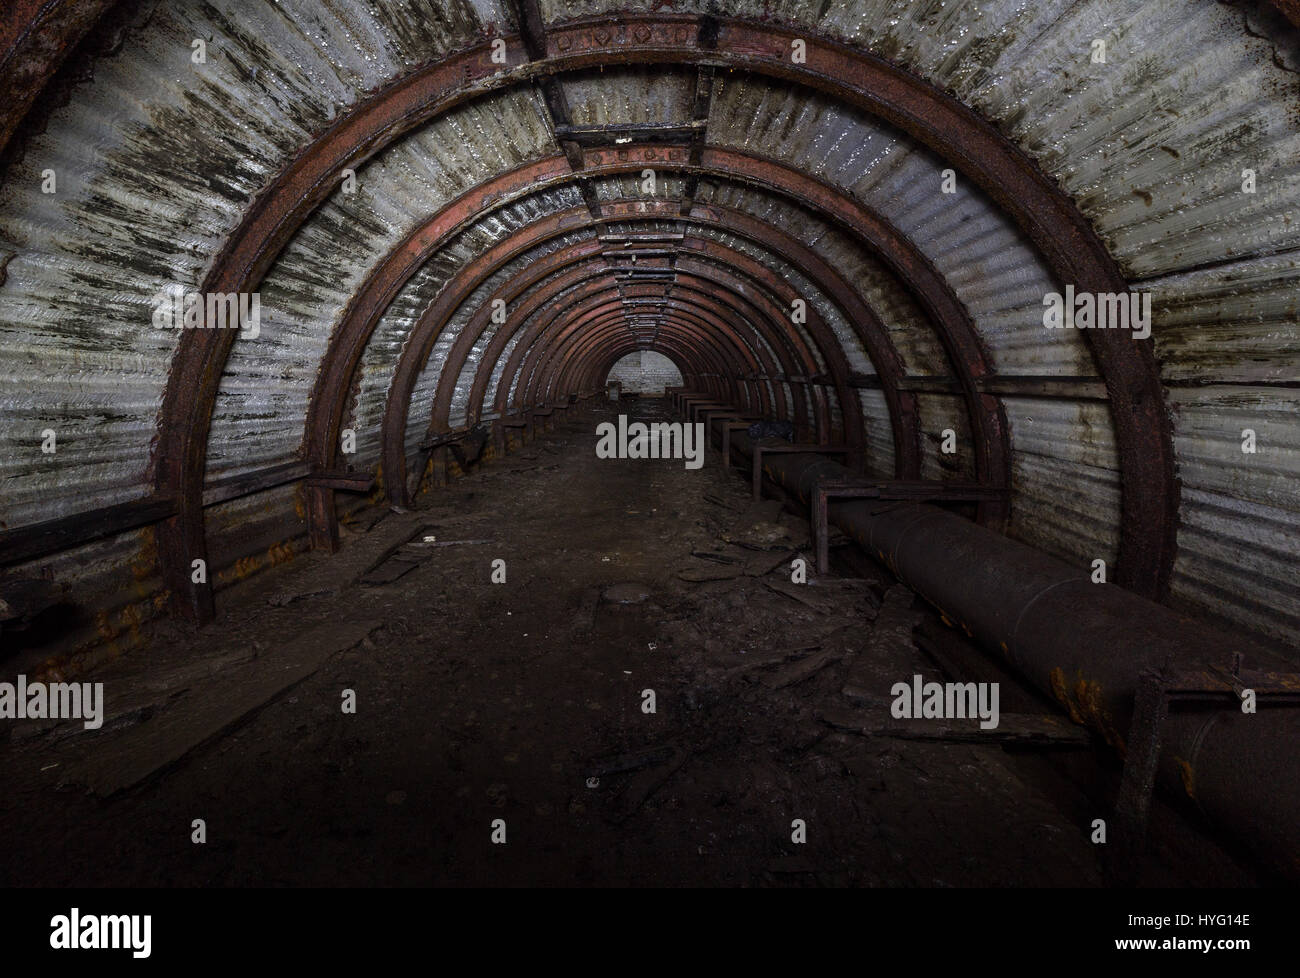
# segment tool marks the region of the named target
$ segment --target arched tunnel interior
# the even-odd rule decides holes
[[[1041,0],[9,0],[0,21],[0,587],[0,883],[12,886],[1288,887],[1300,878],[1300,396],[1300,10],[1294,2]]]

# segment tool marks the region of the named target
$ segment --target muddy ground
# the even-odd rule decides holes
[[[109,721],[95,734],[72,724],[17,724],[0,752],[6,788],[0,795],[0,883],[7,885],[630,885],[1093,886],[1103,882],[1090,819],[1107,816],[1115,765],[1086,744],[1023,749],[863,734],[884,727],[892,683],[981,664],[908,591],[840,548],[835,573],[792,585],[791,559],[809,555],[807,522],[770,500],[755,504],[739,471],[725,472],[715,450],[697,472],[674,460],[598,460],[594,425],[623,411],[647,420],[668,417],[661,400],[586,408],[518,450],[424,495],[416,513],[375,512],[345,528],[339,555],[306,555],[218,595],[219,621],[192,636],[178,629],[89,678],[105,681]],[[1158,805],[1153,824],[1156,855],[1143,880],[1155,884],[1250,884],[1255,877],[1179,816]],[[1050,705],[1003,676],[1002,713],[1044,718]],[[492,583],[493,560],[505,560],[505,583]],[[205,821],[206,842],[192,842],[194,819]],[[496,819],[505,820],[505,844],[492,842]],[[355,714],[342,710],[346,690],[355,693]],[[801,819],[807,842],[791,841]]]

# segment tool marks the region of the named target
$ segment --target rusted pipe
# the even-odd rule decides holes
[[[1094,730],[1124,757],[1139,677],[1152,669],[1230,673],[1238,653],[1249,669],[1294,672],[1294,667],[1237,635],[1223,632],[1113,584],[1092,584],[1089,569],[1071,565],[933,505],[854,500],[829,504],[828,519],[981,646],[1001,657],[1034,685],[1060,703],[1073,720]],[[1226,697],[1223,709],[1171,710],[1163,728],[1158,784],[1171,793],[1189,798],[1211,821],[1222,826],[1281,874],[1300,881],[1300,710],[1261,704],[1256,714],[1245,714]],[[820,454],[795,453],[764,455],[763,473],[788,493],[808,505],[818,480],[852,478],[852,471]],[[742,432],[731,439],[732,450],[751,458],[751,440]]]

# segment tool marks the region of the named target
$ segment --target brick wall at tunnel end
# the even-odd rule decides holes
[[[654,351],[636,351],[622,358],[612,368],[606,380],[621,383],[621,390],[626,393],[662,395],[666,387],[682,386],[683,380],[680,372],[670,359]]]

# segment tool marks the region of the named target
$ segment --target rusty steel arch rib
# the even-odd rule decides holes
[[[581,341],[587,329],[595,324],[583,321],[552,325],[555,334],[540,335],[535,339],[531,369],[527,363],[520,369],[520,376],[529,378],[520,383],[526,385],[522,398],[525,402],[544,403],[552,396],[547,388],[554,371],[563,367],[568,361],[568,348],[572,343]],[[820,414],[813,423],[808,410],[810,405],[806,402],[796,402],[794,421],[800,430],[810,429],[814,423],[818,431],[825,431],[830,416]],[[698,296],[679,295],[671,301],[665,310],[681,319],[688,315],[687,309],[699,300]]]
[[[567,328],[554,340],[555,354],[539,372],[538,382],[549,392],[539,400],[545,401],[560,396],[566,383],[566,378],[578,371],[592,345],[601,342],[605,336],[616,336],[620,331],[618,322],[589,323],[575,328]],[[795,416],[793,420],[799,430],[806,428],[807,423],[799,419],[808,417],[808,403],[795,401]],[[676,311],[666,317],[661,330],[671,325],[680,325],[686,320],[682,313]],[[774,415],[780,419],[787,419],[788,415],[783,402]],[[645,348],[643,341],[635,340],[640,348]],[[574,384],[568,384],[568,390],[574,389]],[[822,418],[817,424],[824,424],[826,419]]]
[[[782,165],[747,154],[724,152],[700,171],[734,179],[740,177],[825,214],[842,225],[885,260],[928,312],[958,376],[964,375],[970,362],[980,364],[979,373],[988,372],[973,327],[941,277],[903,236],[876,215],[842,198],[836,189],[820,185],[808,188],[809,179]],[[996,398],[975,393],[973,378],[965,376],[964,391],[973,431],[977,432],[976,451],[977,471],[995,484],[1006,484],[1008,465],[1005,424],[1000,417],[1000,403]],[[595,175],[610,175],[633,171],[649,162],[666,169],[685,168],[685,152],[677,147],[634,147],[624,150],[589,154],[590,163],[585,172]],[[434,334],[422,344],[409,343],[399,367],[385,422],[387,443],[395,430],[404,432],[404,419],[398,426],[390,412],[403,409],[419,367],[432,349]],[[674,216],[669,201],[617,201],[606,204],[607,221],[624,221]],[[568,181],[568,174],[559,174],[555,159],[529,165],[514,176],[507,175],[494,182],[517,186],[523,184],[523,171],[550,176],[551,185]],[[385,473],[392,473],[395,466],[404,466],[404,455],[396,450],[385,454]],[[413,274],[422,252],[402,250],[407,261],[405,275]],[[310,509],[317,524],[333,519],[315,500]],[[448,286],[437,300],[449,318],[453,304],[442,300],[451,293]],[[418,350],[417,364],[405,363],[412,350]],[[401,480],[391,479],[390,484],[399,486]]]
[[[1123,279],[1100,241],[1070,199],[1037,170],[1033,162],[977,114],[920,79],[881,60],[801,31],[808,57],[804,66],[787,62],[790,32],[726,19],[709,19],[713,44],[701,47],[699,18],[633,16],[615,24],[563,24],[547,30],[547,58],[526,65],[529,77],[605,63],[720,63],[809,85],[883,118],[951,160],[1015,217],[1061,280],[1088,291],[1124,291]],[[327,196],[340,169],[361,162],[405,131],[470,97],[518,81],[527,57],[517,37],[506,38],[506,65],[491,64],[488,44],[415,70],[357,106],[311,144],[262,192],[205,277],[202,291],[250,292],[300,221]],[[1130,588],[1158,596],[1164,592],[1172,562],[1177,506],[1171,431],[1153,354],[1103,330],[1085,335],[1110,395],[1122,468],[1122,507],[1119,580]],[[189,585],[189,558],[204,554],[201,497],[206,444],[217,387],[233,338],[224,331],[183,333],[160,409],[158,438],[151,466],[156,494],[176,497],[178,515],[160,527],[159,551],[165,582],[181,612],[203,620],[211,616],[211,590]]]
[[[541,352],[531,350],[527,344],[521,343],[516,345],[503,370],[503,383],[497,387],[496,409],[500,414],[508,410],[506,402],[517,371],[520,377],[518,399],[526,408],[536,400],[527,389],[525,378],[528,373],[528,363],[521,370],[520,363],[527,354]],[[702,327],[712,329],[716,336],[735,339],[727,335],[734,328],[725,318],[727,311],[720,301],[711,296],[677,300],[673,308],[688,311],[699,319]],[[624,308],[616,290],[613,295],[605,296],[601,303],[567,309],[555,310],[534,328],[541,330],[560,320],[566,313],[572,318],[565,320],[582,326],[588,321],[608,312],[621,316]],[[799,355],[793,350],[780,350],[771,341],[777,332],[770,326],[758,327],[786,369],[796,362],[789,357]]]
[[[665,308],[664,315],[671,315],[679,322],[695,326],[702,330],[702,335],[711,337],[715,344],[722,341],[735,346],[740,358],[730,362],[728,371],[714,378],[729,389],[731,396],[738,397],[746,369],[751,372],[775,369],[770,348],[763,337],[748,324],[739,329],[733,328],[722,313],[716,312],[716,303],[708,308],[689,302],[674,301],[671,308]],[[614,318],[625,324],[624,307],[611,298],[609,303],[584,314],[584,325],[594,327]],[[773,409],[773,404],[766,391],[759,391],[758,402],[766,412]],[[514,368],[502,363],[502,373]],[[751,342],[750,335],[759,342]],[[784,418],[784,405],[781,409]]]
[[[711,297],[713,292],[707,287],[692,287],[693,281],[712,282],[725,288],[733,306],[744,312],[748,320],[755,323],[767,322],[772,335],[778,337],[787,336],[795,342],[795,348],[805,370],[817,370],[811,351],[796,334],[784,332],[781,309],[756,289],[754,295],[746,295],[743,281],[718,269],[686,267],[679,259],[677,266],[677,287],[679,291],[692,291],[699,294],[690,300],[699,305],[699,297]],[[541,394],[536,389],[536,369],[542,365],[541,357],[547,354],[540,348],[531,360],[526,360],[521,376],[527,378],[526,397],[534,399]],[[835,354],[824,349],[823,358],[829,361]],[[813,340],[819,346],[828,339],[824,336]]]
[[[804,369],[813,369],[812,351],[794,335],[784,332],[782,324],[773,317],[772,310],[755,307],[738,295],[733,285],[729,291],[735,310],[743,315],[742,321],[751,323],[757,327],[771,346],[776,349],[779,341],[784,340],[795,360],[782,360],[785,370],[797,369],[800,362]],[[530,343],[520,342],[505,369],[507,375],[513,379],[514,365],[522,360],[519,389],[525,404],[535,402],[537,395],[532,381],[539,358],[548,352],[543,347],[533,349]],[[691,306],[707,308],[708,304],[718,300],[710,290],[695,289],[693,295],[666,300],[667,305],[676,307]],[[718,308],[719,328],[727,329],[726,309]],[[498,388],[497,410],[507,409]],[[544,327],[534,327],[533,336],[543,335]],[[681,278],[679,288],[687,291],[686,280]],[[558,317],[552,317],[550,322],[554,323]],[[726,287],[725,281],[718,282]]]
[[[697,243],[699,251],[717,259],[720,266],[741,270],[744,278],[708,264],[680,256],[674,266],[677,274],[678,288],[686,288],[686,283],[695,279],[711,281],[729,288],[731,294],[739,296],[751,306],[757,304],[763,313],[775,323],[783,323],[792,297],[797,297],[790,286],[764,266],[748,256],[708,240]],[[836,355],[838,340],[814,310],[810,307],[806,324],[809,334],[820,351],[826,367],[835,379],[849,443],[860,448],[863,440],[861,414],[856,405],[856,397],[849,392],[845,359]],[[823,405],[817,405],[820,416],[818,426],[824,437],[829,437],[829,417]],[[758,287],[752,296],[747,294],[748,282],[744,279],[751,279]],[[778,302],[769,296],[769,292],[781,296],[783,301]],[[810,373],[817,370],[816,364],[808,362]],[[528,389],[535,391],[535,384]]]
[[[717,346],[720,338],[731,342],[740,353],[741,359],[718,365],[727,369],[717,379],[725,383],[741,375],[747,365],[751,371],[759,367],[752,353],[744,345],[743,339],[712,314],[686,303],[677,303],[673,309],[667,312],[672,321],[683,329],[688,329],[703,340],[712,340],[712,345]],[[580,314],[579,329],[598,329],[610,324],[626,328],[622,307],[617,298],[611,297],[604,303]],[[509,376],[512,381],[517,374],[518,358],[514,359],[503,368],[503,376]],[[531,402],[526,393],[521,395],[526,404]],[[508,388],[500,394],[508,396]],[[531,401],[537,403],[535,396]]]
[[[424,67],[389,85],[348,112],[306,148],[259,194],[212,264],[199,289],[205,293],[251,292],[304,219],[333,192],[342,169],[354,168],[414,126],[511,79],[528,57],[517,37],[506,38],[506,64],[493,64],[490,42]],[[178,513],[159,525],[157,536],[160,569],[174,607],[184,616],[203,622],[213,615],[211,587],[191,582],[191,560],[207,560],[203,528],[202,491],[207,440],[219,382],[234,339],[232,330],[196,330],[183,333],[173,358],[158,418],[158,431],[150,467],[156,495],[174,498]]]
[[[751,370],[757,366],[754,352],[739,332],[731,329],[718,315],[719,303],[710,308],[699,306],[680,314],[679,319],[694,335],[715,340],[708,348],[714,355],[714,370],[737,376],[747,365]],[[562,317],[574,317],[586,325],[609,322],[624,325],[623,308],[616,289],[604,288],[585,295],[575,303],[566,303],[563,308],[548,310],[541,318],[544,323],[554,322]],[[504,405],[514,384],[518,358],[513,358],[504,365],[498,389],[497,404]],[[536,404],[521,393],[524,411]],[[496,413],[503,415],[508,413],[504,407]],[[522,355],[525,350],[516,348]]]
[[[0,89],[6,92],[5,104],[0,107],[0,152],[4,149],[27,113],[69,55],[116,0],[7,0],[6,8],[0,15]]]
[[[697,205],[689,218],[683,218],[682,223],[699,223],[718,227],[766,246],[776,242],[776,251],[786,257],[792,265],[813,282],[830,301],[841,309],[877,370],[890,405],[898,475],[903,478],[916,478],[919,472],[919,431],[914,395],[898,389],[897,379],[902,373],[901,362],[885,329],[868,305],[824,260],[779,229],[740,212],[712,205],[705,207]],[[479,379],[496,351],[490,345],[480,363],[476,380],[476,391],[482,391]],[[693,238],[676,246],[693,248]],[[448,360],[458,366],[454,349]],[[479,400],[471,393],[471,406]],[[897,401],[890,400],[890,394],[896,395]]]
[[[656,344],[662,343],[666,344],[676,339],[687,348],[703,350],[710,346],[711,337],[683,318],[669,317],[662,323]],[[593,327],[591,333],[608,331],[613,334],[621,333],[619,322],[611,320],[600,326]],[[586,388],[571,386],[563,393],[580,392],[586,390],[596,391],[597,387],[593,385]],[[632,348],[645,349],[644,341],[625,338]]]
[[[392,492],[399,492],[405,483],[403,447],[406,419],[409,408],[409,394],[397,395],[399,388],[406,390],[420,371],[443,323],[460,304],[460,293],[447,288],[425,314],[412,332],[403,361],[399,365],[389,397],[385,423],[385,463],[386,480]]]
[[[882,387],[889,407],[898,477],[913,478],[919,477],[919,423],[913,394],[898,389],[898,378],[902,372],[901,360],[884,326],[860,296],[823,258],[776,227],[729,208],[696,205],[691,216],[681,221],[716,226],[767,248],[771,246],[811,282],[844,314],[882,380]],[[527,283],[506,282],[470,320],[448,352],[444,376],[458,377],[466,355],[488,324],[487,306],[497,299],[510,303],[542,275],[529,268]],[[507,335],[498,329],[481,357],[469,399],[471,412],[481,403],[486,382]],[[431,431],[446,423],[446,411],[439,409],[450,396],[440,379],[439,396],[435,401]]]
[[[630,153],[630,160],[621,160],[616,164],[611,164],[605,163],[597,168],[598,172],[607,172],[611,169],[616,169],[620,172],[624,169],[630,168],[634,169],[643,162],[643,157],[639,161],[636,153]],[[858,419],[860,424],[857,399],[852,398],[853,406],[852,411],[845,410],[846,399],[841,391],[841,414],[847,420],[851,418]],[[993,399],[989,397],[988,401],[981,402],[972,400],[972,402],[969,406],[969,411],[974,415],[979,406],[988,410],[988,408],[995,407],[997,402]],[[652,150],[657,153],[656,159],[664,159],[667,155],[666,151],[661,150],[657,151]],[[974,424],[973,422],[971,427],[978,430],[980,426],[980,421],[977,416]],[[494,363],[494,359],[489,356],[485,356],[483,364]],[[865,345],[869,355],[872,349],[871,343],[865,340]],[[884,376],[888,376],[888,369],[882,369],[878,366],[878,371]],[[1005,472],[1005,466],[996,466],[995,471]],[[831,358],[827,358],[828,365],[835,364],[835,359]],[[637,212],[633,212],[623,218],[627,220],[628,217],[637,216]],[[859,300],[858,307],[866,308],[864,303]],[[972,333],[972,329],[967,326],[966,332],[968,334]],[[1004,432],[1005,439],[1005,425],[1000,425]],[[859,329],[859,337],[862,337],[862,333]],[[459,371],[451,371],[457,375]],[[837,340],[832,342],[837,346]],[[640,203],[636,207],[643,207]],[[885,360],[886,365],[889,360]],[[896,437],[896,442],[900,440]],[[749,157],[744,158],[749,160]],[[959,366],[959,359],[957,365]],[[1004,455],[1005,459],[1005,450]]]
[[[594,383],[595,376],[598,372],[596,361],[604,359],[611,349],[616,347],[620,352],[612,355],[605,366],[606,373],[620,355],[640,349],[646,349],[644,342],[636,338],[620,335],[617,331],[599,328],[585,332],[573,340],[574,352],[555,366],[554,384],[558,395],[581,388],[584,383]],[[676,325],[672,319],[665,321],[664,329]]]
[[[491,305],[497,298],[513,303],[517,296],[526,295],[518,305],[507,306],[509,320],[525,322],[538,307],[549,301],[560,291],[590,275],[590,270],[582,267],[585,263],[606,262],[602,255],[573,254],[574,248],[554,252],[527,272],[528,281],[521,284],[516,280],[507,283],[483,303],[461,330],[446,356],[432,410],[431,431],[442,430],[447,421],[452,393],[469,351],[477,342],[487,327]],[[471,424],[481,412],[484,393],[501,349],[514,334],[510,329],[496,329],[481,358],[470,393],[467,414]],[[533,285],[557,268],[569,269],[533,289]]]
[[[646,349],[643,343],[637,340],[613,337],[608,343],[603,342],[597,347],[585,352],[583,362],[591,368],[584,370],[585,375],[590,379],[591,389],[595,389],[596,382],[594,378],[598,375],[606,375],[616,362],[624,355]],[[593,365],[596,359],[604,363],[603,372],[598,365]],[[575,384],[569,390],[579,390],[579,386]],[[592,358],[591,363],[585,358]]]
[[[575,382],[576,386],[587,385],[598,386],[598,381],[605,378],[619,359],[630,353],[646,349],[637,341],[625,340],[590,350],[591,358],[573,366],[583,366],[582,379]]]
[[[926,312],[961,387],[974,440],[976,479],[997,488],[1010,486],[1010,446],[1006,418],[999,398],[979,392],[975,378],[991,375],[987,354],[969,314],[943,277],[921,251],[879,214],[845,195],[841,190],[806,175],[798,174],[782,164],[750,154],[705,147],[701,154],[702,172],[717,171],[787,195],[848,231],[855,239],[867,245],[913,293],[922,309]],[[980,503],[981,521],[997,524],[1006,518],[1005,502]]]
[[[385,434],[384,470],[389,487],[404,486],[404,454],[399,447],[404,436],[407,410],[415,379],[427,358],[445,321],[450,318],[463,297],[471,293],[477,282],[490,274],[491,263],[475,259],[483,266],[477,270],[477,276],[459,275],[446,285],[409,338],[391,384],[384,424]],[[642,209],[636,216],[641,219],[676,215],[676,202],[653,201],[638,204]],[[530,228],[510,240],[523,242],[520,247],[536,244],[543,237]],[[626,162],[608,165],[611,172],[624,172],[629,166]],[[466,278],[473,284],[459,284]],[[575,209],[574,214],[586,213]]]
[[[858,235],[877,248],[883,240],[888,250],[905,257],[893,259],[892,266],[901,270],[904,283],[920,293],[926,289],[927,283],[916,285],[907,280],[907,260],[911,260],[911,267],[929,271],[929,289],[939,293],[941,299],[928,302],[931,309],[937,304],[950,312],[948,317],[939,316],[940,325],[949,322],[947,328],[966,337],[965,345],[979,350],[971,336],[973,329],[964,318],[964,310],[949,298],[946,308],[943,304],[942,280],[887,224],[877,218],[869,232]],[[783,166],[742,154],[730,154],[724,160],[747,160],[752,170],[765,179],[763,186],[783,192],[809,207],[826,210],[826,202],[836,200],[836,191],[824,187],[819,199],[798,193],[801,175]],[[617,159],[609,160],[594,154],[587,172],[599,175],[627,172],[646,162],[656,162],[669,168],[681,167],[686,154],[678,148],[642,147],[617,152]],[[608,220],[644,218],[649,214],[661,213],[663,202],[613,202],[605,208],[612,212]],[[978,431],[985,424],[978,415],[980,408],[998,410],[998,401],[988,397],[982,402],[971,395],[972,381],[967,385],[968,411],[974,418],[972,428]],[[414,376],[409,366],[407,384],[395,387],[397,397],[389,396],[389,411],[407,399]],[[391,472],[393,466],[404,464],[404,455],[391,451],[385,456],[386,472]],[[977,466],[989,450],[990,438],[977,441]],[[420,359],[427,358],[427,351],[433,349],[431,341],[423,345],[409,344],[408,349],[420,349]],[[321,507],[313,504],[312,509],[318,521],[330,519],[329,513],[319,512]],[[982,471],[1005,472],[1005,465],[980,466]],[[959,357],[952,357],[955,371],[960,372],[964,361]],[[385,427],[389,432],[396,430],[391,421],[391,415],[386,415]],[[995,413],[993,426],[1001,429],[1001,437],[1005,441],[1005,425],[999,425]],[[735,176],[724,167],[718,167],[719,176]],[[544,162],[533,166],[548,166],[555,173],[553,163]],[[551,179],[561,183],[566,177],[556,176]],[[757,182],[757,177],[751,173],[746,175]],[[837,210],[832,207],[830,212],[833,217]],[[399,480],[389,480],[396,486]],[[992,447],[1000,447],[995,440]]]
[[[678,348],[697,351],[702,355],[712,346],[711,337],[702,333],[690,323],[678,317],[664,320],[655,345],[663,351],[671,351]],[[614,317],[607,317],[605,325],[597,328],[599,332],[617,336],[623,336],[629,350],[644,348],[644,342],[627,339],[620,322]],[[593,392],[597,389],[593,386],[583,389],[575,387],[568,388],[570,392],[581,392],[586,389]],[[719,374],[701,374],[704,379],[723,379]],[[683,377],[687,377],[687,372],[683,369]]]
[[[709,56],[697,59],[746,69],[816,88],[889,122],[952,163],[1013,217],[1045,258],[1059,282],[1072,284],[1080,291],[1110,293],[1127,291],[1127,282],[1093,228],[1072,201],[1016,146],[973,110],[914,75],[880,58],[801,32],[718,17],[710,22]],[[1121,463],[1121,527],[1117,583],[1157,600],[1166,596],[1175,553],[1179,495],[1171,424],[1152,346],[1105,330],[1088,330],[1083,337],[1106,384]],[[590,22],[550,25],[547,31],[547,55],[559,57],[580,52],[582,65],[669,60],[684,47],[699,49],[700,23],[696,18],[627,17],[614,24]],[[807,62],[796,66],[789,58],[792,40],[804,41]]]
[[[430,431],[442,430],[447,422],[453,385],[463,366],[469,350],[478,340],[486,329],[491,302],[505,295],[518,296],[533,285],[533,281],[516,290],[511,282],[489,298],[461,330],[447,355],[431,415]],[[503,348],[516,333],[507,329],[498,329],[493,333],[476,369],[468,400],[468,419],[472,424],[481,414],[487,386]],[[556,278],[530,292],[520,305],[516,306],[509,317],[518,323],[527,322],[537,308],[550,300],[561,287],[560,279]],[[566,267],[595,259],[583,256],[573,257],[563,251],[548,256],[547,271],[554,267]],[[565,284],[576,279],[564,277]]]
[[[702,357],[710,345],[707,336],[691,325],[683,320],[665,320],[657,344],[659,352],[684,350]],[[610,320],[600,329],[616,333],[620,332],[619,323]],[[566,393],[596,392],[597,387],[591,386],[586,388],[571,387]],[[699,375],[708,379],[722,379],[719,375],[709,373],[707,365]],[[629,349],[644,349],[644,344],[639,341],[626,340]],[[684,369],[683,378],[688,374]]]
[[[879,377],[891,422],[897,477],[904,479],[920,478],[920,422],[915,393],[900,390],[899,381],[904,371],[902,360],[886,328],[869,304],[827,261],[806,245],[772,225],[737,210],[714,205],[695,204],[688,218],[705,224],[718,226],[755,242],[776,241],[778,252],[813,283],[838,307],[862,344]]]
[[[597,381],[605,375],[619,357],[629,352],[646,349],[644,342],[624,335],[614,327],[608,327],[591,333],[586,333],[574,343],[581,346],[557,368],[568,373],[570,380],[556,382],[560,392],[597,388]],[[666,320],[662,329],[669,329],[675,326],[675,321]],[[782,398],[782,410],[776,416],[785,419],[784,402]]]
[[[368,336],[381,311],[381,303],[395,293],[403,277],[412,274],[420,259],[440,239],[426,228],[413,232],[395,252],[401,260],[388,260],[382,264],[378,278],[369,279],[355,303],[350,303],[349,312],[355,309],[368,310],[360,317],[348,316],[342,336],[355,336],[345,327],[359,321],[363,324],[364,336]],[[464,194],[440,213],[433,223],[446,229],[458,228],[466,223],[478,202],[501,199],[535,186],[532,181],[555,183],[567,182],[568,176],[557,158],[550,158],[505,175]],[[314,540],[319,547],[323,538],[328,549],[333,547],[331,500],[327,490],[314,490],[308,505]],[[331,377],[339,392],[347,388],[341,381],[354,368],[365,342],[354,342],[345,346],[345,357],[352,361],[342,373],[334,369],[339,361],[331,359],[321,377]],[[337,434],[339,413],[336,409],[331,416],[333,435],[324,440],[317,438],[311,442],[313,451],[325,451],[322,446]],[[622,172],[636,166],[636,162],[619,161],[605,164],[599,168],[603,172]],[[642,217],[654,206],[637,202],[631,216]],[[853,412],[842,411],[843,416],[860,423],[855,403]],[[399,459],[391,451],[386,457],[391,467]],[[842,407],[846,402],[845,391],[840,389]],[[314,397],[313,408],[322,403],[320,397]],[[829,363],[839,363],[833,356],[827,358]],[[330,528],[322,533],[317,530],[321,527]]]
[[[487,325],[489,307],[497,298],[511,303],[557,267],[567,267],[590,259],[583,256],[574,256],[563,251],[551,255],[536,264],[545,267],[529,269],[521,283],[519,279],[513,280],[494,293],[469,320],[448,352],[444,371],[447,375],[458,376],[469,351],[482,335]],[[498,330],[493,333],[476,369],[468,400],[471,421],[476,420],[486,396],[486,388],[500,354],[511,334],[504,330]],[[431,431],[446,423],[450,391],[445,389],[444,381],[441,377],[431,417]],[[520,321],[526,320],[537,305],[546,299],[538,298],[539,291],[530,291],[522,307],[515,307],[515,316]]]
[[[707,347],[718,354],[714,361],[714,379],[725,380],[737,375],[747,367],[752,370],[758,368],[758,361],[740,333],[730,329],[710,311],[680,303],[671,313],[673,320],[679,327],[704,341],[711,341]],[[605,296],[603,300],[575,312],[581,323],[581,328],[600,328],[611,324],[626,328],[623,310],[616,296]],[[518,357],[504,365],[503,376],[510,375],[511,387],[518,372]],[[498,388],[503,400],[508,396],[510,387]],[[719,338],[727,342],[719,344]]]

